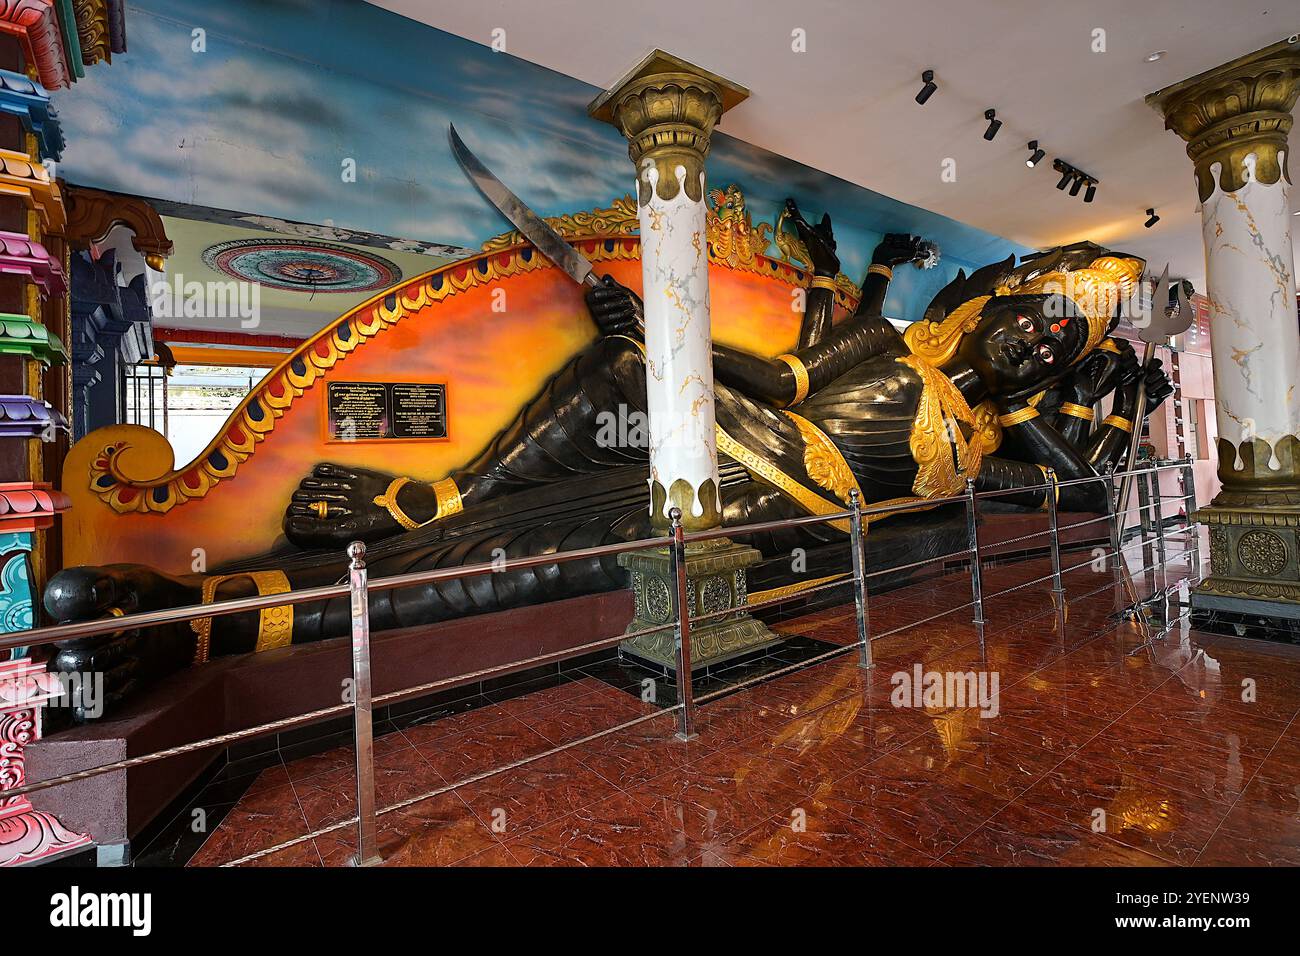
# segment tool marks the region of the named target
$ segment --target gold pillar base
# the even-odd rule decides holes
[[[692,671],[774,645],[786,639],[749,614],[747,607],[748,596],[745,569],[761,560],[758,550],[723,538],[686,545],[687,610],[692,618],[724,611],[733,610],[690,625]],[[630,571],[635,604],[634,618],[628,628],[629,633],[673,622],[673,594],[676,588],[670,552],[665,548],[619,555],[619,564]],[[629,639],[620,644],[621,651],[669,670],[676,668],[675,630],[671,627]]]
[[[1225,488],[1210,505],[1196,512],[1196,520],[1209,527],[1210,575],[1195,589],[1197,593],[1300,605],[1300,490]]]

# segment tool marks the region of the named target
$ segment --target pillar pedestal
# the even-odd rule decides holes
[[[693,618],[734,608],[735,614],[721,614],[690,626],[693,671],[772,646],[783,640],[747,612],[746,568],[762,560],[758,550],[723,539],[689,544],[686,550],[687,606],[683,612]],[[629,633],[673,622],[673,594],[677,586],[669,548],[620,555],[619,564],[630,571],[635,604],[634,616]],[[676,665],[674,629],[668,628],[624,641],[619,647],[625,653],[671,671]]]
[[[1182,136],[1195,167],[1205,246],[1218,433],[1220,494],[1195,517],[1209,527],[1210,574],[1194,592],[1194,606],[1230,614],[1300,617],[1300,387],[1300,342],[1291,233],[1287,140],[1300,87],[1300,44],[1281,42],[1150,95],[1146,100],[1164,115],[1167,127]],[[1295,611],[1278,616],[1277,608]]]

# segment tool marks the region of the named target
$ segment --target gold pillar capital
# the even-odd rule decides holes
[[[1213,163],[1220,163],[1218,186],[1227,193],[1244,187],[1245,156],[1255,154],[1254,179],[1269,185],[1287,175],[1287,137],[1293,122],[1291,112],[1300,94],[1300,43],[1282,41],[1146,96],[1146,102],[1164,115],[1166,128],[1174,131],[1187,142],[1187,153],[1195,165],[1199,198],[1204,202],[1214,191]]]
[[[684,168],[687,193],[693,201],[703,202],[702,174],[714,127],[723,113],[749,96],[748,89],[663,51],[655,50],[589,105],[589,116],[613,124],[629,141],[629,156],[639,171],[648,160],[656,166],[655,190],[661,199],[670,200],[679,192],[678,167]],[[641,205],[649,200],[650,183],[638,176]]]

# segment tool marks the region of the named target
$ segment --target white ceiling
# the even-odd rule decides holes
[[[668,0],[640,3],[587,0],[488,0],[450,5],[443,0],[370,0],[379,6],[486,45],[497,28],[504,28],[508,53],[605,88],[654,47],[663,48],[750,88],[752,97],[727,114],[721,127],[726,133],[863,186],[1031,246],[1042,247],[1087,238],[1140,255],[1204,287],[1204,265],[1191,164],[1181,141],[1142,100],[1151,92],[1300,31],[1300,10],[1281,0],[1106,0],[917,0],[895,3],[861,0],[711,2]],[[1094,204],[1057,191],[1051,159],[1058,156],[1101,180]],[[923,68],[935,68],[939,90],[923,108],[913,101]],[[1027,140],[1038,139],[1049,157],[1032,171],[1024,165]],[[982,139],[989,106],[1005,124],[993,143]],[[956,159],[957,182],[944,183],[939,176],[944,158]],[[791,52],[795,29],[805,30],[807,52]],[[1154,229],[1142,228],[1150,205],[1163,217]],[[1105,30],[1106,53],[1091,51],[1096,29]],[[1156,62],[1145,61],[1157,49],[1168,53]]]

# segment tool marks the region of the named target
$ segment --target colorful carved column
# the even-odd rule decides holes
[[[1147,100],[1165,116],[1166,126],[1184,139],[1193,162],[1202,212],[1218,432],[1220,494],[1198,515],[1210,528],[1211,573],[1197,592],[1197,606],[1229,611],[1291,614],[1284,605],[1300,612],[1300,331],[1298,327],[1287,164],[1287,136],[1300,87],[1300,44],[1282,42],[1152,94]]]
[[[612,123],[629,141],[629,155],[636,168],[644,311],[652,527],[662,534],[669,528],[669,509],[679,507],[687,531],[713,529],[721,525],[711,351],[705,163],[714,126],[725,111],[749,96],[746,89],[662,51],[655,51],[589,106],[591,116]],[[688,612],[696,616],[733,608],[740,610],[697,627],[693,636],[693,665],[700,667],[773,643],[777,638],[744,610],[747,593],[744,568],[760,559],[756,550],[719,539],[687,548]],[[636,611],[630,631],[654,627],[669,620],[675,585],[666,551],[621,556],[620,563],[631,571]],[[676,664],[672,632],[665,631],[625,641],[624,650],[669,669]]]
[[[51,814],[34,808],[26,796],[4,798],[4,791],[15,789],[25,783],[24,753],[26,746],[40,738],[42,709],[59,691],[56,675],[47,673],[44,666],[25,659],[0,662],[0,867],[31,863],[87,846],[92,842],[90,836],[69,831]]]

